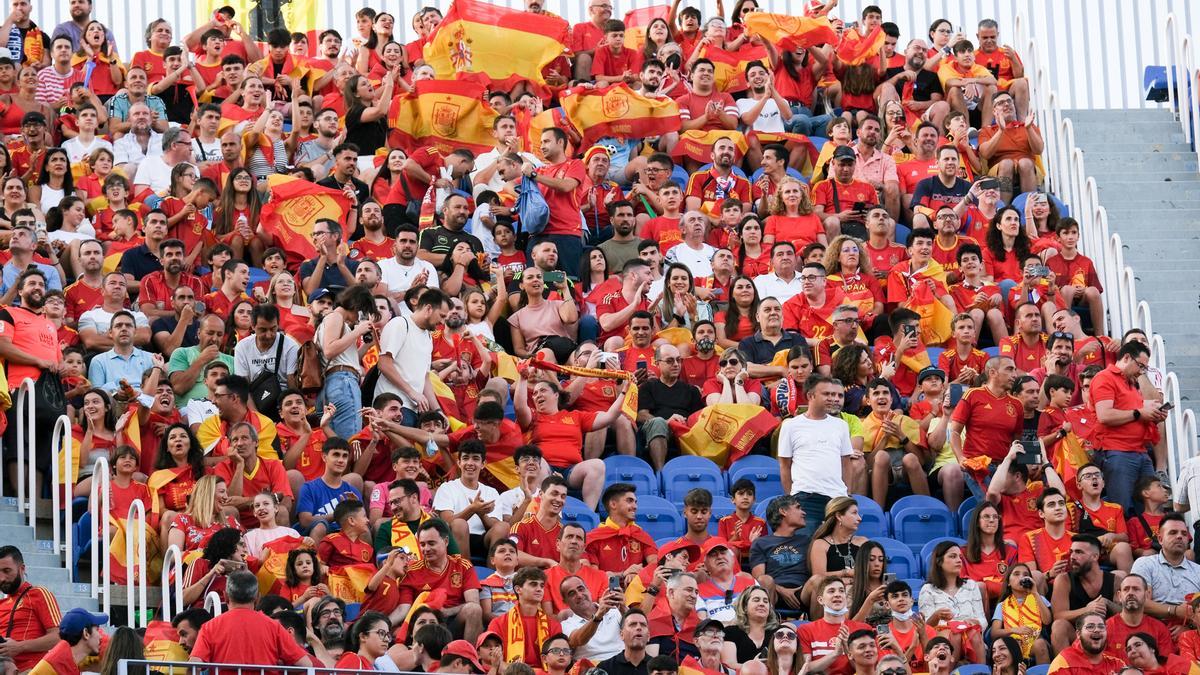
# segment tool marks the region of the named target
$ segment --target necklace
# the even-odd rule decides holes
[[[840,544],[836,544],[829,540],[830,548],[837,556],[841,558],[845,569],[853,569],[854,565],[854,556],[851,547],[853,542],[849,541]]]

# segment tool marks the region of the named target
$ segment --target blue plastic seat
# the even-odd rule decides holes
[[[853,495],[858,504],[859,514],[862,519],[856,534],[873,539],[890,536],[891,532],[890,524],[887,516],[875,501],[863,495]]]
[[[928,357],[932,366],[937,366],[939,356],[940,356],[945,349],[941,347],[927,347],[926,350]]]
[[[1159,65],[1149,65],[1144,68],[1143,81],[1143,89],[1146,93],[1146,101],[1165,103],[1169,101],[1169,95],[1168,91],[1170,84],[1167,67]]]
[[[930,573],[930,568],[933,551],[938,544],[944,541],[952,541],[961,547],[967,543],[964,539],[954,536],[950,536],[929,540],[921,549],[918,557],[921,565],[923,574],[927,577]]]
[[[988,356],[990,358],[994,358],[1000,356],[1000,350],[998,346],[993,346],[991,347],[987,347],[982,349]]]
[[[73,578],[79,579],[79,561],[90,552],[92,541],[92,535],[90,531],[92,526],[92,519],[90,511],[85,511],[78,523],[68,525],[74,528],[72,548],[72,568],[74,573]]]
[[[971,515],[974,510],[961,514],[960,530],[960,534],[965,538],[969,533]]]
[[[661,495],[658,477],[651,466],[643,460],[634,456],[622,455],[614,455],[603,460],[606,468],[604,483],[605,487],[618,483],[628,483],[636,486],[638,495]]]
[[[600,522],[599,516],[582,501],[567,495],[561,516],[563,523],[568,523],[577,524],[589,531],[599,526]]]
[[[756,502],[760,503],[769,502],[771,498],[783,494],[778,460],[760,455],[748,455],[732,463],[727,471],[728,481],[728,494],[732,495],[732,487],[735,482],[741,479],[746,479],[754,483],[756,492],[755,497]]]
[[[897,578],[912,578],[920,576],[921,568],[912,550],[906,543],[893,539],[884,537],[872,538],[883,547],[887,558],[886,572],[895,574]]]
[[[1049,664],[1043,664],[1041,665],[1036,665],[1028,668],[1025,675],[1048,675],[1049,671]]]
[[[665,537],[655,539],[656,548],[661,549],[666,545],[678,539],[678,537],[672,536]]]
[[[663,467],[660,473],[663,488],[662,496],[680,508],[688,491],[695,488],[705,488],[713,495],[727,496],[724,477],[719,467],[708,458],[685,455],[670,460]]]
[[[482,581],[490,576],[494,573],[494,570],[488,567],[476,565],[474,566],[474,570],[477,576],[478,580],[482,582]]]
[[[716,536],[720,519],[726,516],[733,514],[736,509],[730,498],[717,495],[713,497],[713,505],[711,511],[708,527],[708,531],[710,535]]]
[[[362,603],[346,603],[344,617],[345,621],[350,622],[357,618],[361,611]]]
[[[903,579],[897,578],[897,580],[906,582],[909,585],[912,597],[917,598],[923,585],[926,583],[924,578],[917,577]]]
[[[991,675],[993,669],[988,666],[980,664],[967,664],[959,667],[952,671],[952,675]],[[1027,669],[1026,673],[1028,675],[1029,671]]]
[[[754,507],[752,509],[752,513],[765,521],[766,519],[766,513],[770,500],[761,500],[756,502]],[[768,523],[768,531],[770,528],[769,521]]]
[[[931,497],[916,495],[911,495],[898,500],[891,510],[893,536],[907,544],[916,554],[928,541],[955,536],[958,530],[957,518],[943,503]]]
[[[654,539],[669,537],[678,537],[684,533],[685,522],[677,506],[664,498],[652,496],[639,497],[636,523],[640,526]]]

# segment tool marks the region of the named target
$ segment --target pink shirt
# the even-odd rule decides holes
[[[885,183],[893,181],[899,183],[899,178],[895,161],[891,156],[876,150],[870,159],[865,159],[860,152],[858,143],[853,145],[857,157],[854,174],[854,179],[869,183],[878,189],[883,187]]]

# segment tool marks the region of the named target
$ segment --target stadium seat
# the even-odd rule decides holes
[[[766,521],[766,512],[769,504],[769,500],[763,501],[756,501],[756,503],[752,510],[753,514]],[[770,528],[769,521],[768,523],[768,531]]]
[[[969,534],[970,520],[972,511],[970,511],[961,515],[960,529],[960,533],[964,538]]]
[[[964,539],[953,536],[948,536],[929,540],[921,549],[918,558],[922,569],[922,573],[927,577],[930,573],[930,563],[934,549],[937,545],[943,541],[952,541],[960,546],[965,546],[966,542]]]
[[[636,523],[644,529],[656,541],[660,538],[681,536],[685,530],[685,522],[677,506],[664,498],[652,496],[639,497]]]
[[[887,558],[887,565],[886,572],[895,574],[897,578],[913,578],[920,575],[921,568],[915,557],[914,553],[908,545],[900,541],[884,537],[876,537],[871,539],[883,547]]]
[[[755,501],[759,503],[768,502],[771,498],[783,494],[779,465],[776,459],[759,455],[748,455],[732,463],[726,473],[728,477],[728,494],[732,497],[732,487],[735,482],[744,478],[754,483],[756,491]]]
[[[890,536],[890,524],[887,516],[875,501],[863,495],[853,495],[858,504],[859,514],[862,520],[856,534],[873,539]]]
[[[603,459],[606,469],[604,484],[605,488],[616,483],[627,483],[635,485],[639,495],[646,495],[661,496],[659,480],[652,467],[646,462],[638,457],[626,455],[614,455]]]
[[[805,184],[809,184],[809,179],[798,171],[790,167],[785,170],[787,175]],[[764,170],[764,169],[760,167],[753,172],[748,179],[753,184],[760,178]]]
[[[1143,83],[1143,88],[1146,93],[1146,101],[1164,103],[1169,101],[1168,91],[1170,84],[1167,67],[1158,65],[1149,65],[1144,68]]]
[[[897,580],[906,582],[910,588],[911,594],[914,599],[914,605],[916,599],[919,595],[921,587],[925,584],[925,579],[918,577],[908,578],[902,579],[898,577]]]
[[[967,664],[959,667],[952,672],[952,675],[991,675],[993,669],[988,666],[980,664]],[[1026,671],[1027,675],[1029,671]]]
[[[730,498],[717,495],[713,496],[713,504],[709,521],[708,530],[710,535],[716,536],[718,529],[719,520],[725,516],[733,514],[735,510],[735,506]]]
[[[988,356],[990,358],[994,358],[999,356],[1000,352],[999,347],[995,346],[987,347],[982,349]]]
[[[357,618],[361,611],[362,605],[361,603],[346,603],[344,617],[345,621],[350,622]]]
[[[656,538],[655,543],[657,548],[660,549],[666,545],[678,539],[678,537],[674,536],[669,536],[665,537]]]
[[[484,566],[480,566],[476,565],[478,566],[474,566],[474,570],[477,576],[478,580],[482,582],[485,579],[495,572],[494,570],[488,567]]]
[[[704,488],[714,495],[726,496],[725,479],[719,467],[708,458],[684,455],[670,460],[665,464],[660,473],[663,489],[661,495],[678,507],[682,507],[684,498],[688,491],[695,488]]]
[[[926,350],[931,366],[937,366],[939,356],[940,356],[945,349],[941,347],[927,347]]]
[[[567,496],[562,512],[562,521],[565,523],[574,523],[579,525],[589,532],[600,525],[600,521],[599,516],[582,501],[573,497]]]
[[[934,539],[954,536],[958,527],[955,515],[951,513],[944,503],[931,497],[919,495],[910,495],[902,498],[895,503],[890,511],[892,522],[892,532],[894,537],[904,542],[916,553],[927,542]]]
[[[1025,675],[1048,675],[1049,671],[1049,664],[1043,664],[1041,665],[1036,665],[1028,668]]]
[[[72,565],[73,573],[73,578],[79,579],[79,562],[90,551],[92,543],[92,535],[90,531],[92,527],[92,519],[90,511],[85,511],[79,521],[79,522],[68,526],[74,528],[73,537]]]

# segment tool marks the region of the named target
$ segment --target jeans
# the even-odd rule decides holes
[[[811,109],[800,104],[791,105],[793,115],[785,125],[787,131],[793,133],[799,133],[810,136],[826,136],[827,126],[834,116],[827,114],[814,116]]]
[[[1148,454],[1144,451],[1124,451],[1102,450],[1095,454],[1104,476],[1105,484],[1105,494],[1108,500],[1118,504],[1128,511],[1132,506],[1134,499],[1133,491],[1137,482],[1141,477],[1154,474],[1154,466]]]
[[[362,395],[360,381],[358,375],[351,371],[337,371],[326,375],[325,383],[317,399],[317,408],[322,409],[326,403],[333,403],[337,408],[331,426],[337,436],[347,440],[362,430],[362,418],[360,412],[362,405]]]
[[[825,509],[832,497],[818,493],[804,492],[798,492],[793,495],[796,501],[805,513],[806,522],[802,532],[810,538],[825,517]]]
[[[581,315],[578,325],[578,344],[588,340],[596,340],[600,333],[600,328],[598,320],[595,316],[589,314]]]
[[[531,253],[537,244],[546,241],[552,242],[556,245],[558,254],[558,263],[556,268],[563,271],[571,278],[577,278],[579,261],[582,255],[584,246],[581,235],[539,234],[530,237],[526,250],[526,256],[532,260]]]

